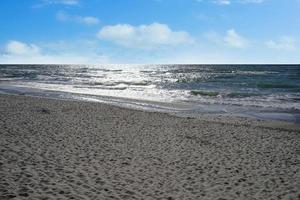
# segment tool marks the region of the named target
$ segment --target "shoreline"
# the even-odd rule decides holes
[[[70,95],[70,97],[58,97],[57,94],[64,94],[62,93],[56,93],[55,90],[53,94],[45,93],[41,92],[35,93],[33,95],[25,93],[24,94],[10,93],[0,93],[0,95],[14,96],[25,97],[49,100],[70,102],[85,103],[89,104],[90,103],[95,105],[100,104],[110,107],[132,111],[151,113],[164,114],[173,117],[192,119],[199,120],[205,122],[212,123],[216,123],[225,125],[242,126],[248,126],[271,129],[286,130],[291,130],[300,131],[300,124],[287,121],[276,120],[266,119],[261,119],[251,116],[242,116],[230,114],[201,113],[194,114],[188,113],[179,112],[174,112],[175,109],[185,109],[189,106],[180,104],[175,106],[171,103],[158,102],[152,101],[138,100],[123,98],[118,98],[103,96],[94,96],[96,97],[100,97],[101,99],[92,98],[87,100],[88,96],[80,98],[76,98],[72,97],[72,93],[65,93],[65,95]],[[131,103],[139,103],[134,106],[131,104],[126,105],[124,104],[120,104],[119,100],[127,101]],[[146,103],[153,106],[162,106],[160,107],[147,107],[138,104],[143,104]]]
[[[0,94],[17,95],[21,95],[35,97],[48,98],[60,100],[74,101],[93,102],[102,103],[123,108],[153,112],[168,113],[172,115],[184,117],[202,118],[205,117],[210,119],[229,118],[246,120],[263,121],[267,123],[282,124],[285,126],[300,126],[300,115],[298,112],[292,113],[286,113],[278,110],[277,112],[270,112],[266,111],[262,112],[258,112],[259,108],[251,108],[255,110],[246,109],[241,112],[225,112],[221,110],[231,107],[234,111],[234,106],[207,104],[196,104],[189,102],[164,102],[152,100],[135,99],[123,97],[119,97],[100,95],[95,95],[80,93],[76,93],[52,90],[39,89],[30,87],[2,85],[0,89]],[[238,106],[240,110],[243,107]]]
[[[247,120],[243,122],[239,119],[231,119],[223,118],[218,121],[210,121],[206,119],[173,116],[165,113],[141,111],[98,103],[49,99],[45,98],[0,94],[0,136],[0,199],[22,198],[29,199],[181,199],[275,199],[297,199],[300,194],[298,189],[299,181],[299,166],[297,165],[300,135],[299,129],[268,126],[263,126],[254,120]]]

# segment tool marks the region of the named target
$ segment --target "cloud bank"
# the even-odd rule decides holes
[[[45,43],[34,44],[16,40],[9,40],[3,47],[0,56],[0,63],[33,64],[73,64],[120,63],[224,63],[284,63],[294,63],[299,59],[295,57],[298,50],[296,44],[296,40],[290,36],[284,36],[277,39],[263,40],[251,40],[243,36],[234,29],[228,29],[225,33],[211,32],[205,34],[205,37],[194,39],[188,32],[172,30],[169,26],[157,23],[153,23],[148,25],[133,26],[128,24],[121,24],[110,26],[105,26],[99,30],[97,35],[98,39],[89,40],[83,39]],[[105,47],[106,42],[116,44],[115,48],[109,44]],[[264,56],[267,51],[271,56]],[[294,53],[284,53],[294,50]],[[249,54],[250,50],[255,56]],[[213,43],[217,46],[212,45]]]
[[[51,52],[45,53],[41,47],[35,44],[31,44],[15,40],[10,40],[4,47],[4,52],[0,56],[0,63],[5,64],[64,64],[78,64],[101,63],[110,63],[109,57],[101,54],[98,54],[93,51],[86,51],[86,53],[80,51],[76,52],[72,51],[71,49],[66,51],[65,49],[56,53],[49,53]],[[83,44],[80,45],[84,48],[89,48]],[[55,45],[55,50],[59,46]]]

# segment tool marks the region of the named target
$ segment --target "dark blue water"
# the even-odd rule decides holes
[[[229,113],[235,113],[250,111],[255,113],[259,112],[270,113],[282,113],[282,116],[288,114],[295,116],[300,113],[300,65],[0,65],[0,87],[5,92],[9,88],[38,89],[44,92],[49,91],[66,92],[80,95],[103,96],[132,99],[146,100],[171,103],[182,103],[194,105],[203,108],[202,110],[218,110]]]

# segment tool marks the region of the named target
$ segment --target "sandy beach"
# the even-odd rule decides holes
[[[17,95],[10,95],[0,94],[0,199],[135,199],[164,199],[168,200],[197,199],[300,199],[300,146],[300,132],[298,127],[281,126],[273,122],[266,123],[261,121],[221,117],[214,119],[204,118],[179,117],[161,113],[132,110],[98,103],[58,100]]]

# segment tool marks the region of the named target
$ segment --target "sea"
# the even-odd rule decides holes
[[[140,64],[130,65],[124,64],[106,65],[102,64],[96,65],[8,65],[1,64],[0,69],[0,93],[11,93],[15,94],[85,101],[93,101],[111,104],[119,106],[145,110],[168,112],[186,115],[200,115],[204,114],[221,115],[228,115],[286,121],[300,124],[300,65],[195,65],[184,65],[174,64],[162,65]]]

